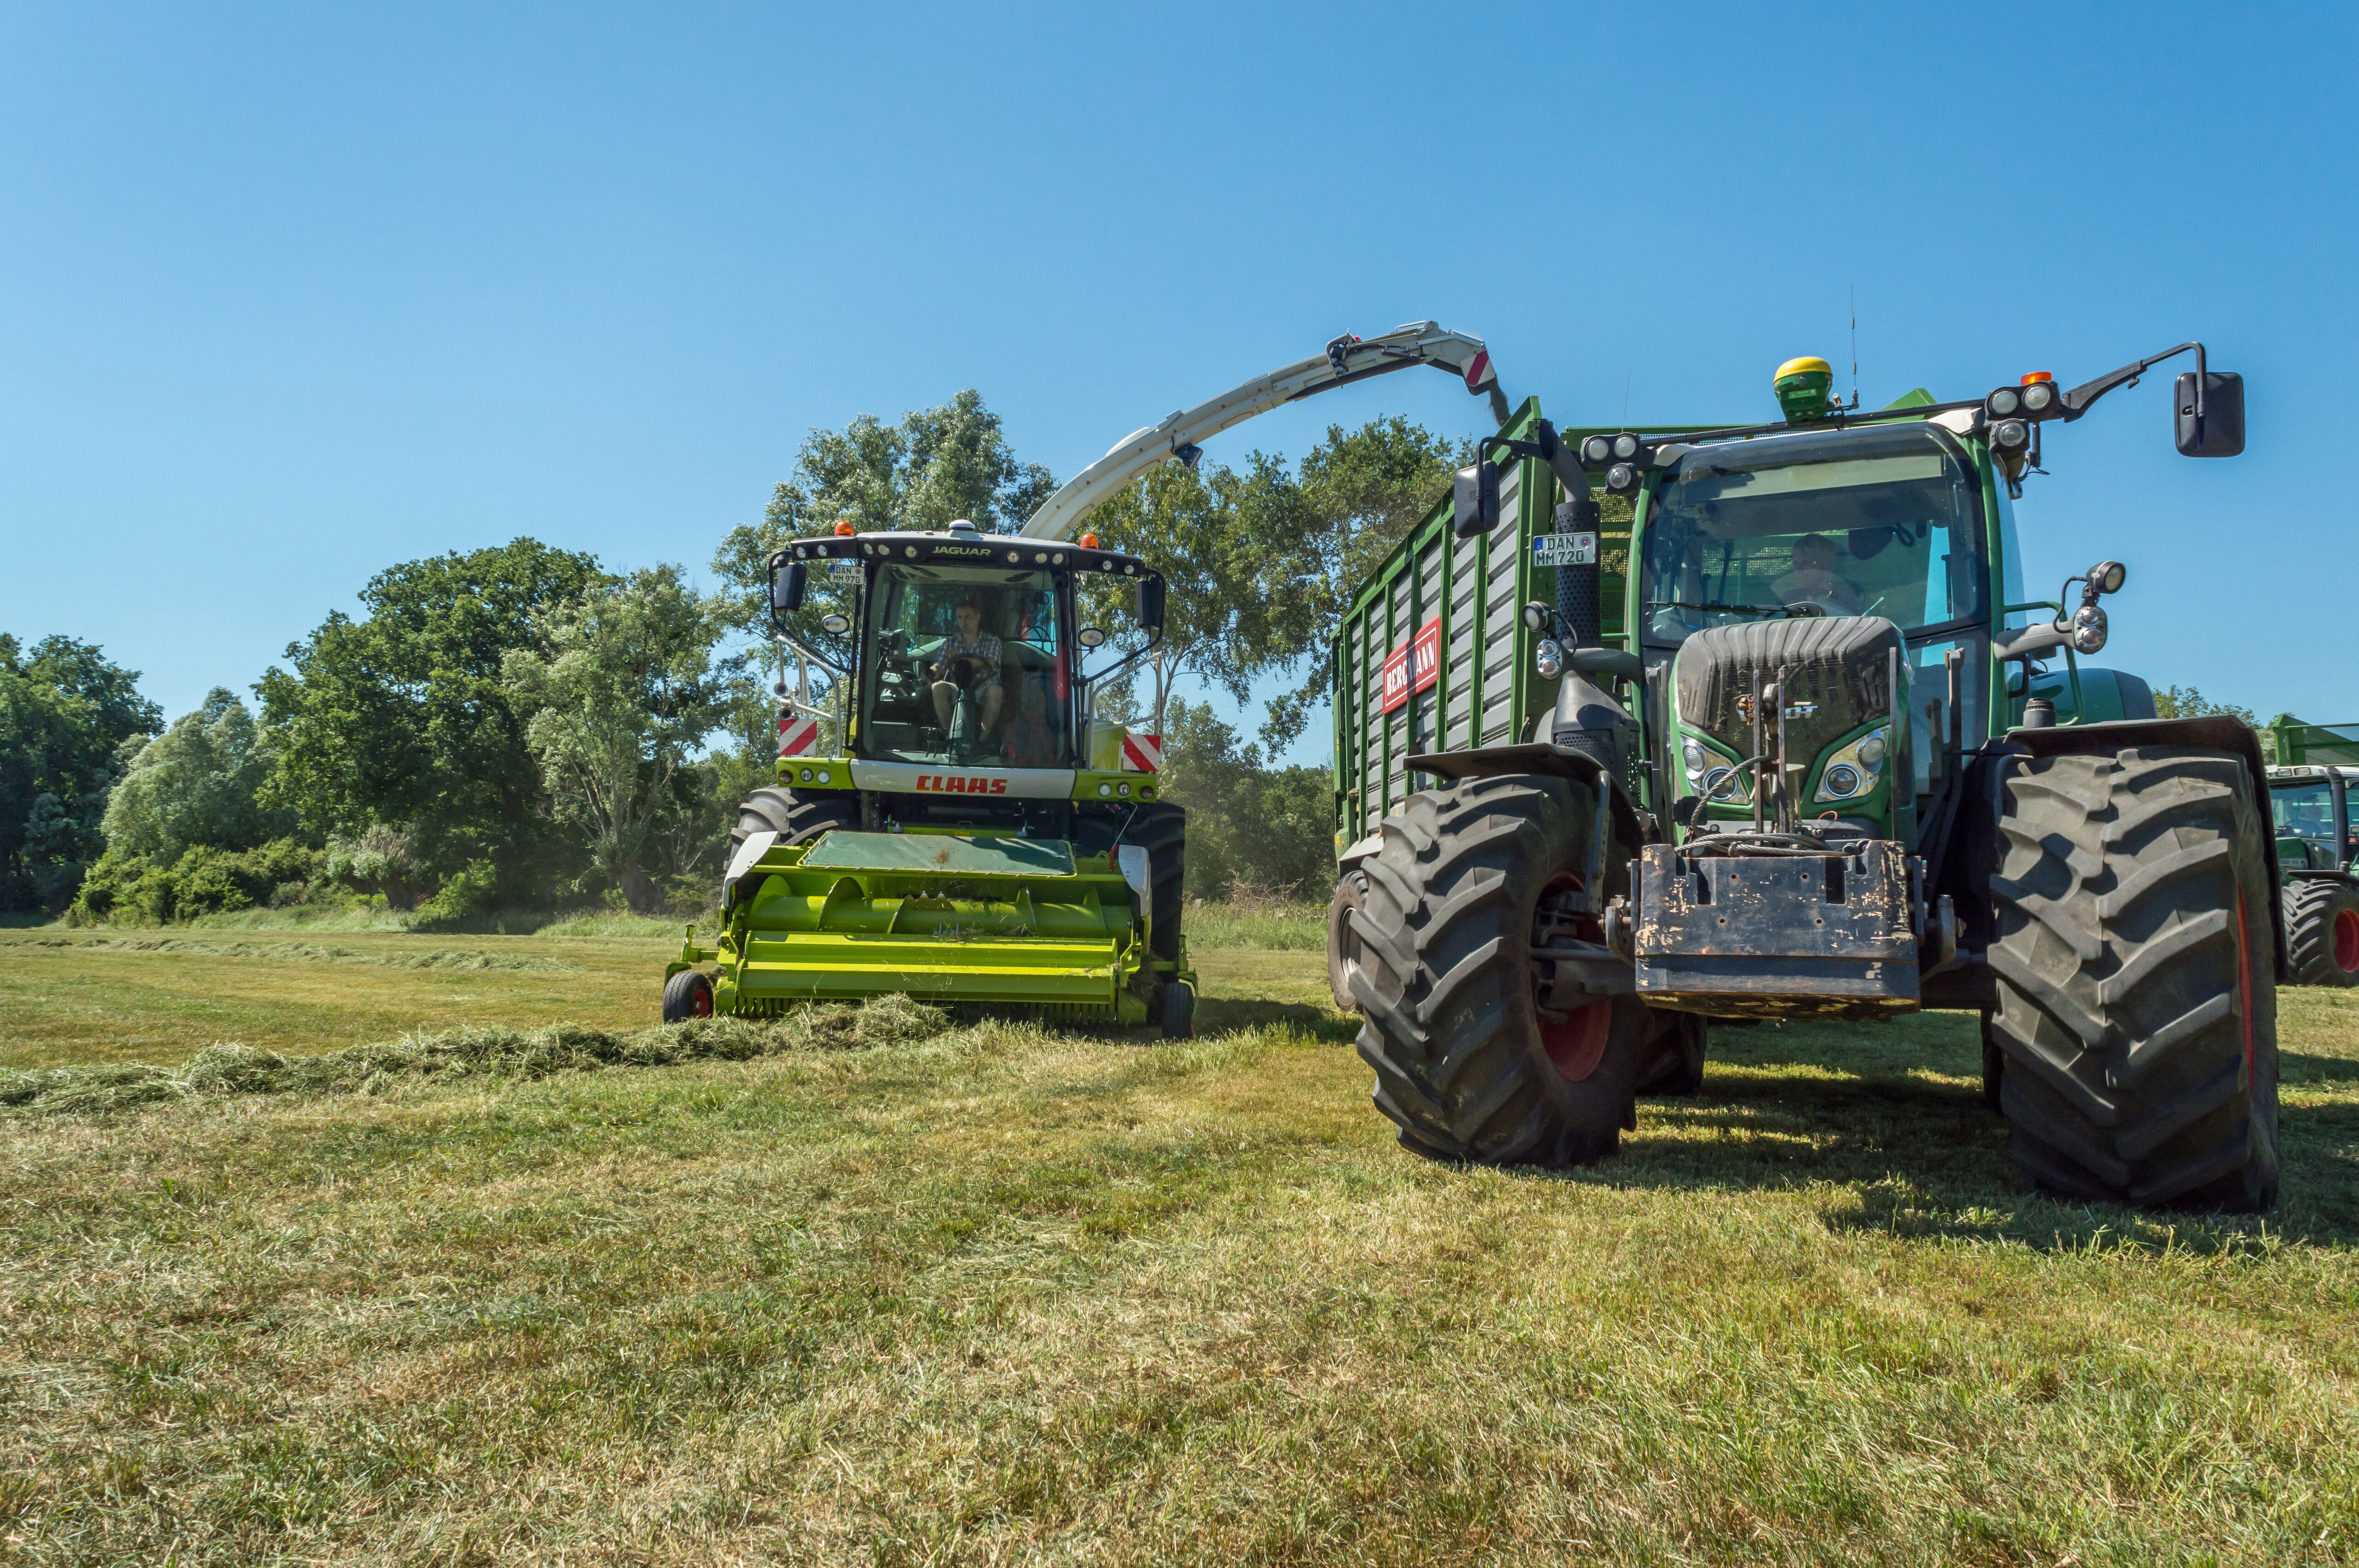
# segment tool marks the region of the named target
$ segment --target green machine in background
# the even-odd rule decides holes
[[[2282,713],[2267,726],[2277,762],[2267,770],[2282,892],[2280,905],[2289,962],[2287,984],[2347,988],[2359,983],[2359,879],[2352,870],[2359,849],[2359,724],[2313,725]]]

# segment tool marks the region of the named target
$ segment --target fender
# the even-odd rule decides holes
[[[2189,719],[2122,720],[2030,729],[2017,728],[1968,761],[1984,764],[1985,778],[1970,781],[1961,804],[1958,825],[1927,885],[1947,889],[1962,883],[1973,886],[1980,902],[1973,907],[1987,909],[1987,866],[1976,869],[1974,849],[1995,844],[2009,758],[2107,753],[2135,746],[2165,745],[2230,753],[2245,762],[2247,795],[2266,826],[2269,810],[2265,791],[2266,767],[2256,731],[2240,720],[2220,715]],[[2275,910],[2283,890],[2274,853],[2264,855],[2271,906],[2268,921],[2278,974],[2290,968],[2286,937]]]
[[[1635,855],[1637,847],[1649,840],[1624,782],[1609,774],[1587,753],[1543,741],[1410,755],[1405,764],[1408,771],[1428,773],[1453,781],[1506,774],[1551,774],[1593,788],[1602,775],[1605,779],[1618,840]]]

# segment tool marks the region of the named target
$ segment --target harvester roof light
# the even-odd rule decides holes
[[[1615,437],[1613,441],[1613,455],[1618,459],[1626,460],[1634,458],[1638,451],[1639,444],[1636,435],[1625,433]]]
[[[834,524],[833,533],[840,536],[847,536],[854,535],[856,531],[853,523],[848,519],[839,519]]]
[[[1100,540],[1098,535],[1093,532],[1084,532],[1079,540],[1080,547],[1093,550],[1100,547]]]
[[[1006,558],[1010,565],[1020,564],[1021,557],[1021,551],[1011,550],[1007,552]]]
[[[1052,555],[1051,564],[1060,566],[1064,564],[1065,557],[1061,552],[1057,552]]]
[[[1035,565],[1042,565],[1047,563],[1048,557],[1046,552],[1035,552],[1033,557]]]
[[[2052,373],[2045,371],[2037,371],[2024,373],[2020,378],[2020,384],[2026,387],[2044,384],[2052,385],[2054,379]]]
[[[795,557],[799,559],[806,558],[808,553],[807,546],[798,546],[794,551]]]

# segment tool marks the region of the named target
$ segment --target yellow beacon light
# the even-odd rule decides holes
[[[1815,356],[1804,356],[1787,361],[1777,368],[1772,386],[1787,422],[1794,425],[1824,419],[1830,411],[1832,372],[1827,362]]]

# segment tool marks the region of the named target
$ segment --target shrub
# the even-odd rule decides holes
[[[193,846],[168,865],[156,857],[112,845],[87,876],[68,916],[71,924],[165,924],[212,914],[304,902],[326,877],[325,856],[288,837],[244,851],[230,851],[209,846]]]

